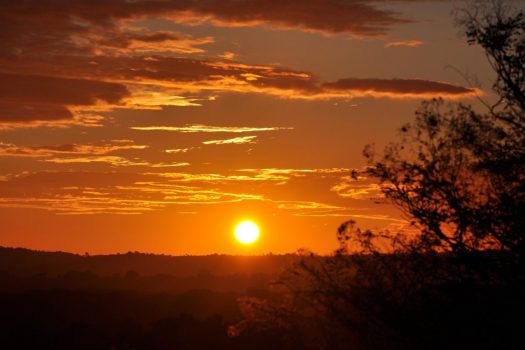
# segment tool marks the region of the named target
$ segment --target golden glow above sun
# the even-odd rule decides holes
[[[241,243],[245,244],[249,244],[253,243],[258,239],[259,235],[259,227],[254,222],[250,221],[243,221],[236,226],[235,231],[235,236],[237,240]]]

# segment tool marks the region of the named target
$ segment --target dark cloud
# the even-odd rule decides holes
[[[1,17],[7,25],[26,23],[29,27],[33,26],[52,34],[49,39],[55,39],[61,31],[81,33],[86,31],[85,23],[107,29],[113,27],[116,20],[125,20],[156,16],[160,16],[180,22],[210,22],[216,25],[231,26],[265,25],[271,28],[294,28],[309,31],[317,31],[327,33],[346,33],[358,36],[373,36],[385,34],[392,26],[410,22],[397,13],[377,6],[383,1],[353,0],[248,0],[243,1],[233,0],[209,0],[205,1],[191,0],[139,0],[135,1],[119,0],[29,0],[24,1],[10,0],[0,2],[0,10],[3,14]]]
[[[182,91],[206,90],[248,92],[264,92],[276,94],[293,95],[309,95],[321,92],[317,79],[311,73],[273,66],[259,66],[175,57],[155,55],[149,56],[66,56],[62,55],[49,58],[43,57],[37,60],[28,58],[7,64],[10,70],[18,73],[30,70],[38,74],[50,76],[57,75],[97,80],[116,81],[129,84],[141,83],[143,87],[150,86],[156,86],[160,89],[176,89]],[[60,65],[55,64],[60,61]]]
[[[105,155],[116,151],[146,149],[147,145],[135,145],[132,141],[124,140],[126,142],[113,142],[98,145],[86,144],[65,144],[46,146],[22,146],[14,144],[0,142],[0,157],[33,157],[37,158],[46,157],[54,155],[65,155],[69,154],[76,155]]]
[[[383,34],[393,25],[410,22],[400,17],[397,13],[377,7],[377,3],[363,0],[291,0],[287,1],[277,0],[255,0],[249,1],[217,0],[209,1],[185,1],[181,7],[191,15],[199,17],[211,18],[212,23],[228,26],[260,24],[275,28],[296,28],[308,31],[317,31],[327,33],[346,33],[359,36],[373,36]]]
[[[399,97],[426,97],[430,96],[459,97],[475,94],[477,90],[442,82],[420,79],[369,79],[349,78],[325,83],[321,82],[309,72],[299,71],[282,67],[268,66],[256,66],[234,63],[228,63],[194,59],[157,56],[101,56],[97,57],[61,57],[60,74],[103,80],[116,80],[131,83],[144,83],[183,90],[207,90],[268,93],[285,97],[308,98],[351,98],[365,95]],[[23,71],[30,67],[42,74],[57,74],[56,66],[50,61],[41,60],[37,62],[27,62],[11,69]]]
[[[0,57],[13,60],[32,56],[37,58],[41,55],[83,55],[100,54],[106,51],[129,49],[143,51],[153,49],[159,45],[163,45],[164,50],[178,52],[200,52],[203,50],[193,47],[211,42],[211,38],[194,39],[187,35],[164,32],[150,32],[145,29],[128,28],[126,21],[151,16],[159,17],[172,12],[177,6],[178,1],[80,0],[15,0],[0,2]]]
[[[20,102],[29,101],[36,104],[67,105],[91,105],[100,100],[109,103],[117,103],[124,97],[128,95],[126,87],[121,84],[82,79],[63,78],[33,75],[20,75],[0,73],[0,80],[2,83],[0,86],[0,95],[3,101],[10,102]]]
[[[49,121],[54,121],[68,119],[74,117],[67,107],[58,105],[42,105],[26,103],[8,103],[0,102],[0,124],[4,122],[18,122]]]
[[[69,111],[68,106],[77,105],[94,105],[100,101],[112,104],[117,103],[129,94],[127,88],[121,84],[82,79],[61,78],[46,76],[10,74],[0,73],[0,122],[9,121],[56,120],[71,118],[73,114]]]
[[[63,122],[68,120],[85,125],[97,125],[102,117],[85,109],[85,116],[71,108],[77,106],[105,106],[109,108],[124,100],[127,108],[147,108],[169,105],[199,105],[187,95],[202,92],[241,92],[268,94],[288,98],[322,99],[331,98],[350,98],[362,96],[411,97],[460,97],[475,94],[475,90],[440,82],[411,79],[344,79],[325,84],[310,73],[282,67],[253,65],[183,57],[179,55],[203,52],[198,46],[213,42],[213,38],[194,38],[184,34],[133,27],[130,21],[148,18],[167,18],[179,22],[206,21],[219,25],[230,26],[262,24],[273,28],[282,27],[329,33],[348,33],[354,35],[377,35],[385,33],[391,26],[407,22],[394,13],[377,7],[380,1],[344,0],[210,0],[206,1],[186,0],[171,1],[151,0],[22,0],[0,1],[0,129],[6,123]]]
[[[346,92],[350,93],[355,92],[360,94],[367,93],[371,95],[378,95],[407,96],[415,95],[424,96],[447,96],[447,97],[471,95],[477,93],[477,90],[447,83],[420,79],[369,79],[347,78],[338,80],[334,82],[322,84],[326,89],[331,91]]]

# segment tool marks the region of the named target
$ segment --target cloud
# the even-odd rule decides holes
[[[267,168],[251,169],[248,168],[244,169],[239,169],[238,172],[251,174],[256,178],[267,180],[276,181],[288,180],[292,178],[298,178],[312,175],[321,177],[330,176],[339,177],[350,173],[350,169],[342,168],[319,168],[305,169],[283,168]]]
[[[331,209],[329,210],[338,209],[345,209],[345,208],[328,204],[315,202],[295,201],[277,201],[277,206],[279,209],[292,210],[296,210],[301,209],[299,210],[310,209],[319,210],[319,209],[323,210]]]
[[[165,207],[166,203],[162,201],[116,198],[96,194],[87,192],[76,195],[57,195],[52,197],[26,198],[28,197],[0,198],[0,207],[8,208],[38,209],[52,212],[63,215],[82,215],[105,214],[132,215],[140,214],[154,210],[158,210]]]
[[[150,174],[162,177],[173,183],[192,183],[200,185],[205,184],[221,185],[226,184],[239,185],[243,183],[267,183],[273,185],[282,185],[287,183],[293,179],[305,178],[309,176],[315,178],[331,178],[338,179],[342,176],[349,174],[351,170],[343,168],[323,168],[303,169],[269,168],[264,168],[260,169],[239,169],[225,173],[178,173],[174,172],[154,173]]]
[[[199,124],[187,125],[178,127],[176,126],[156,126],[134,127],[130,128],[134,130],[149,131],[166,131],[186,133],[240,133],[263,132],[268,131],[291,130],[294,128],[290,127],[248,127],[226,126],[213,126]]]
[[[27,31],[40,29],[50,42],[62,39],[60,32],[71,32],[78,35],[92,33],[91,27],[115,31],[115,23],[155,17],[160,17],[181,23],[192,24],[210,23],[217,26],[250,26],[261,25],[274,29],[295,29],[333,34],[344,33],[354,36],[373,36],[384,35],[391,27],[412,22],[394,11],[381,8],[380,3],[386,1],[350,0],[345,1],[335,0],[289,0],[284,2],[279,0],[210,0],[206,1],[184,0],[161,1],[155,0],[128,1],[124,0],[99,1],[87,0],[77,0],[73,2],[65,0],[35,0],[22,2],[3,2],[0,8],[4,25],[24,29],[23,22]],[[21,38],[10,37],[9,44],[22,40]],[[32,38],[27,38],[28,44],[33,44]]]
[[[65,105],[94,105],[100,101],[112,104],[116,104],[129,94],[125,86],[115,83],[106,82],[83,79],[64,78],[45,76],[0,73],[0,79],[2,83],[0,86],[0,95],[4,103],[16,103],[20,104],[24,103],[42,105],[60,106]],[[2,116],[4,120],[7,118]]]
[[[169,209],[178,212],[193,212],[202,210],[202,206],[216,205],[249,201],[256,201],[270,207],[273,211],[288,215],[304,217],[341,217],[398,223],[395,213],[391,215],[379,210],[348,206],[347,201],[330,194],[324,198],[309,198],[311,194],[301,190],[307,187],[311,189],[312,183],[321,183],[325,186],[338,181],[344,174],[348,175],[350,169],[334,168],[304,169],[293,169],[267,168],[238,170],[227,173],[213,173],[203,174],[166,172],[162,173],[136,173],[120,171],[104,172],[70,171],[53,171],[7,175],[0,179],[0,208],[28,208],[48,211],[62,215],[84,215],[103,214],[136,215],[149,212]],[[290,182],[292,193],[283,196],[282,188],[276,190],[276,184]]]
[[[65,0],[31,0],[27,1],[1,2],[0,7],[0,38],[5,45],[0,49],[0,56],[20,56],[46,54],[91,54],[131,52],[140,52],[161,49],[165,52],[188,53],[196,53],[204,51],[195,47],[213,42],[213,37],[193,38],[188,35],[162,31],[151,31],[146,28],[130,25],[133,20],[158,17],[165,17],[166,10],[170,10],[170,2],[164,2],[164,7],[158,6],[162,1],[139,1],[131,3],[125,0],[96,1],[88,0],[77,0],[73,2]]]
[[[166,153],[172,154],[183,153],[187,153],[191,148],[181,148],[177,149],[167,149],[163,151]]]
[[[199,105],[194,101],[179,96],[186,94],[222,92],[254,93],[272,95],[282,98],[321,99],[349,99],[365,96],[399,98],[423,98],[441,96],[447,98],[471,97],[480,91],[443,82],[421,79],[384,79],[350,78],[341,79],[334,82],[321,82],[310,73],[281,67],[218,62],[203,60],[157,56],[151,57],[142,56],[116,57],[103,56],[88,59],[76,58],[71,63],[66,58],[61,68],[62,73],[96,79],[115,81],[127,85],[133,96],[127,99],[127,107],[165,105]],[[52,62],[33,62],[32,69],[44,72],[54,69]],[[178,96],[174,102],[173,95]]]
[[[241,137],[237,137],[229,139],[215,140],[206,141],[202,142],[203,144],[208,145],[214,144],[218,145],[231,144],[251,144],[256,143],[256,140],[257,136],[243,136]]]
[[[401,46],[408,47],[416,47],[420,46],[424,44],[424,42],[419,40],[406,40],[402,41],[392,41],[385,44],[385,47],[397,47]]]
[[[9,157],[45,157],[60,154],[77,154],[104,155],[116,151],[138,149],[144,149],[149,146],[143,145],[135,145],[131,140],[114,140],[113,143],[98,145],[68,144],[64,144],[52,146],[18,146],[14,144],[4,143],[0,142],[0,156]]]
[[[170,204],[184,205],[193,204],[217,204],[231,202],[236,202],[244,200],[265,200],[264,196],[256,194],[239,193],[235,193],[213,189],[185,186],[174,185],[154,182],[147,182],[143,183],[136,183],[136,186],[119,186],[118,188],[122,190],[161,195],[164,200],[171,201]]]
[[[232,52],[228,51],[221,53],[220,55],[219,53],[218,57],[223,59],[226,60],[234,60],[236,58],[236,54]]]
[[[104,32],[104,36],[98,36],[92,39],[92,44],[96,49],[98,54],[104,51],[108,54],[127,54],[131,53],[135,54],[162,53],[167,54],[174,53],[193,54],[206,52],[200,46],[210,44],[214,42],[214,37],[194,38],[188,35],[177,33],[163,31],[151,32],[143,28],[139,28],[129,32],[117,32],[110,35]]]
[[[471,97],[480,91],[446,83],[419,79],[363,79],[351,78],[325,83],[319,82],[309,73],[271,66],[254,66],[180,58],[131,56],[71,57],[58,57],[54,60],[16,61],[5,66],[18,73],[3,74],[0,86],[3,95],[0,101],[0,122],[69,121],[81,124],[83,119],[96,125],[101,119],[92,118],[115,107],[148,109],[166,106],[200,106],[195,98],[184,96],[198,93],[225,92],[254,93],[272,95],[282,98],[321,99],[349,99],[366,96],[397,98],[424,98],[440,96],[446,98],[458,98]],[[138,127],[137,130],[167,130],[183,132],[216,132],[201,125],[179,127]],[[55,60],[61,62],[60,75],[81,78],[51,77],[56,68]],[[19,73],[27,70],[38,73],[29,76]],[[246,129],[238,132],[251,132]],[[233,129],[227,132],[237,132]]]
[[[366,214],[360,213],[362,209],[343,206],[333,205],[325,203],[309,201],[274,201],[279,209],[290,211],[292,216],[305,217],[344,217],[348,219],[363,219],[377,221],[387,221],[393,224],[407,224],[406,220],[400,219],[388,214],[376,214],[372,213]]]
[[[329,0],[324,1],[312,0],[290,0],[285,2],[277,0],[256,0],[248,1],[220,0],[212,0],[207,2],[192,1],[182,2],[180,9],[182,13],[175,12],[172,16],[173,20],[192,22],[201,22],[206,21],[219,26],[244,26],[263,25],[273,29],[296,29],[319,32],[330,34],[345,33],[355,36],[376,36],[385,34],[392,26],[411,22],[392,11],[381,9],[371,2],[363,0],[351,0],[347,1]]]
[[[0,181],[0,208],[11,208],[38,209],[65,215],[119,214],[124,215],[140,214],[151,211],[164,209],[170,206],[207,205],[238,202],[249,200],[264,201],[264,197],[260,195],[181,185],[166,182],[164,178],[154,175],[136,174],[117,172],[71,172],[49,172],[27,173],[7,176],[4,181]]]
[[[128,159],[123,157],[117,156],[88,156],[84,157],[61,157],[46,159],[40,161],[59,164],[90,163],[107,163],[113,166],[141,166],[153,168],[178,167],[191,165],[186,162],[162,163],[151,163],[147,161],[134,159]]]
[[[381,190],[381,186],[375,182],[366,178],[360,178],[356,179],[349,176],[343,176],[338,183],[333,186],[330,190],[335,193],[339,196],[344,198],[355,199],[363,199],[384,200],[384,196]]]
[[[183,107],[194,106],[202,106],[201,99],[189,96],[177,95],[175,93],[181,93],[181,91],[175,91],[171,88],[166,88],[149,84],[143,84],[130,81],[128,82],[128,86],[132,94],[131,98],[127,99],[127,104],[125,107],[129,109],[152,110],[159,110],[167,106]]]
[[[73,119],[73,114],[69,106],[94,106],[100,103],[117,104],[130,94],[124,85],[114,83],[83,79],[63,78],[46,76],[0,73],[0,123],[11,122],[52,121],[64,119]]]
[[[286,181],[290,178],[286,176],[275,176],[271,177],[254,175],[254,176],[236,173],[232,174],[204,173],[180,173],[171,172],[167,173],[156,173],[154,174],[169,180],[169,181],[183,183],[197,183],[220,184],[232,183],[249,182],[279,181]]]
[[[214,59],[205,59],[186,56],[205,53],[204,46],[215,42],[213,37],[195,37],[177,32],[147,28],[152,19],[165,19],[189,25],[204,23],[221,26],[248,26],[261,25],[276,29],[294,29],[332,34],[344,33],[354,36],[381,36],[394,26],[411,22],[381,5],[387,1],[345,0],[290,0],[215,0],[203,1],[185,0],[169,1],[147,0],[132,1],[122,0],[97,1],[89,0],[26,0],[0,2],[0,67],[0,129],[24,126],[102,125],[103,113],[118,107],[132,109],[159,109],[165,106],[199,106],[201,99],[223,92],[263,94],[284,98],[319,99],[350,99],[363,96],[405,98],[422,98],[433,97],[458,98],[471,97],[479,91],[440,82],[412,79],[343,79],[333,82],[322,82],[310,72],[269,65],[250,65],[231,61],[236,55],[226,51]],[[388,44],[401,45],[402,41]],[[403,45],[413,45],[409,40]]]
[[[477,95],[482,92],[476,89],[464,87],[443,82],[433,81],[421,79],[371,79],[348,78],[341,79],[331,83],[324,83],[324,88],[332,92],[346,93],[350,95],[355,94],[359,96],[390,97],[408,98],[413,97],[423,98],[440,96],[450,98],[458,98]]]

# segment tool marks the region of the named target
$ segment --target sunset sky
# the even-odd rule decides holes
[[[411,120],[421,100],[436,97],[476,104],[476,94],[490,98],[491,73],[481,49],[467,44],[451,13],[460,1],[274,0],[13,0],[0,2],[0,223],[0,245],[96,254],[135,251],[171,254],[247,254],[286,253],[302,248],[325,254],[337,248],[336,229],[344,220],[355,219],[362,228],[401,228],[407,225],[397,210],[381,202],[376,182],[367,178],[350,179],[350,170],[365,167],[364,146],[373,143],[378,151],[395,136],[400,125]],[[235,224],[248,219],[260,225],[260,239],[251,246],[240,245],[233,237]]]

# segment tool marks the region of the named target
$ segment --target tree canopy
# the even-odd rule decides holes
[[[378,180],[384,196],[407,216],[415,229],[405,232],[362,230],[351,220],[343,223],[337,231],[340,247],[332,256],[322,257],[306,254],[303,260],[284,273],[279,283],[287,293],[280,301],[248,299],[241,304],[246,318],[241,328],[257,327],[280,329],[303,348],[320,349],[465,349],[524,348],[520,327],[515,320],[525,312],[523,299],[525,274],[523,259],[525,241],[525,13],[498,1],[480,1],[456,14],[470,44],[482,47],[497,77],[492,87],[495,101],[490,103],[480,98],[485,110],[461,103],[447,103],[438,99],[423,102],[416,112],[414,121],[401,127],[399,139],[389,144],[382,153],[376,154],[370,146],[364,149],[369,164],[365,171],[356,170],[355,175],[372,177]],[[380,249],[379,242],[389,244],[389,250]]]
[[[459,22],[464,27],[468,43],[482,47],[497,77],[492,88],[498,100],[491,104],[484,102],[488,109],[484,112],[479,112],[470,106],[459,103],[447,105],[441,100],[425,101],[416,112],[415,121],[401,128],[401,139],[389,145],[379,159],[368,149],[364,151],[370,163],[366,173],[378,179],[387,198],[407,215],[420,232],[418,238],[421,249],[434,249],[459,253],[489,249],[503,250],[517,256],[523,256],[525,231],[525,142],[525,14],[521,11],[511,9],[500,2],[492,3],[489,8],[486,2],[459,12]]]

